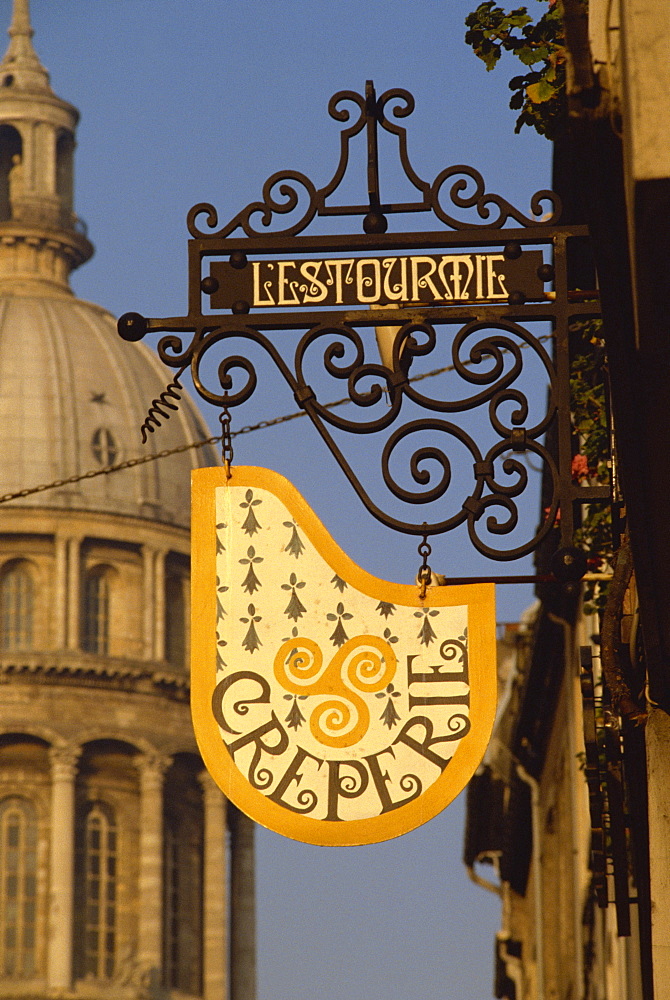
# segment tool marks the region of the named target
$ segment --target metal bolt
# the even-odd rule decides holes
[[[125,340],[131,342],[139,341],[146,335],[148,328],[148,320],[140,314],[132,312],[122,314],[117,323],[117,328],[120,336]]]
[[[552,570],[557,580],[565,583],[577,581],[581,579],[586,571],[587,565],[586,555],[583,550],[576,547],[564,547],[557,550],[552,558],[551,565]]]
[[[506,259],[511,260],[518,259],[522,253],[521,245],[515,241],[511,241],[504,246],[503,253]]]
[[[386,218],[381,212],[371,211],[364,217],[363,224],[364,232],[369,235],[378,234],[382,234],[386,232],[388,227],[388,222]]]

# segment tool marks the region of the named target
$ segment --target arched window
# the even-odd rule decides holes
[[[82,646],[85,651],[105,656],[108,652],[109,636],[110,592],[111,592],[109,567],[97,566],[87,572],[84,584],[84,608]]]
[[[56,183],[57,193],[61,200],[63,210],[67,213],[71,213],[73,206],[73,158],[75,142],[72,133],[63,131],[58,136],[56,146]],[[68,220],[64,217],[63,221],[66,225]]]
[[[185,580],[181,575],[167,575],[165,583],[165,659],[175,667],[184,667],[186,663],[186,613]]]
[[[0,804],[0,975],[11,978],[30,978],[35,975],[36,909],[37,816],[33,805],[27,800],[17,797],[10,797]]]
[[[116,947],[117,843],[117,831],[113,810],[104,803],[97,802],[92,804],[86,818],[84,834],[84,929],[83,968],[79,972],[84,976],[108,981],[114,974]]]
[[[0,579],[0,626],[1,630],[0,645],[3,650],[23,650],[31,647],[33,639],[33,620],[34,588],[32,575],[26,562],[16,562],[11,564],[4,570]]]

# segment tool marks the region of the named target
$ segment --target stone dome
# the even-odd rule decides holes
[[[146,346],[120,340],[113,317],[104,309],[74,297],[41,292],[37,294],[0,295],[0,421],[4,431],[0,438],[0,495],[74,476],[132,458],[183,445],[211,436],[190,398],[182,391],[179,406],[143,446],[140,429],[151,403],[163,392],[173,375]],[[141,517],[187,527],[189,523],[191,468],[219,462],[215,448],[206,445],[125,470],[52,489],[11,502],[12,506],[74,509]]]
[[[140,429],[154,400],[159,398],[174,375],[146,346],[121,341],[113,318],[105,309],[75,298],[69,285],[69,273],[92,257],[93,249],[74,210],[73,160],[78,110],[52,93],[48,76],[33,47],[28,0],[14,0],[9,47],[0,65],[0,422],[0,495],[76,476],[125,460],[188,444],[210,436],[192,401],[183,394],[177,411],[169,410],[170,419],[142,446]],[[76,510],[137,517],[188,528],[191,468],[218,462],[214,448],[204,447],[11,501],[11,506]]]
[[[198,755],[189,709],[190,470],[217,461],[216,449],[207,445],[0,504],[0,994],[6,1000],[66,997],[82,1000],[198,1000],[228,997],[255,1000],[253,897],[253,823],[228,804]],[[75,108],[55,96],[33,46],[28,0],[13,0],[9,47],[0,68],[0,496],[193,444],[210,434],[183,390],[177,407],[143,445],[140,427],[174,375],[145,345],[123,342],[108,311],[73,296],[69,275],[94,252],[74,209]]]

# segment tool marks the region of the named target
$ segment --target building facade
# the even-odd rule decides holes
[[[502,897],[502,925],[496,941],[495,996],[513,1000],[663,1000],[670,995],[670,579],[669,459],[666,444],[670,421],[670,374],[666,360],[670,323],[665,302],[670,272],[670,71],[663,52],[670,36],[670,12],[665,5],[626,0],[562,0],[568,122],[555,144],[554,181],[571,221],[590,225],[592,275],[585,277],[584,261],[575,260],[575,288],[598,288],[614,444],[611,455],[613,557],[604,568],[610,579],[598,615],[586,614],[576,585],[539,587],[540,602],[522,632],[508,637],[508,666],[495,733],[485,764],[470,788],[465,860],[474,877]],[[548,571],[546,554],[539,553],[538,573]]]
[[[499,709],[494,734],[484,761],[469,788],[464,859],[474,881],[500,896],[501,920],[494,951],[494,996],[503,1000],[647,1000],[653,996],[652,981],[644,735],[634,723],[622,723],[613,712],[600,658],[596,618],[578,612],[565,617],[549,594],[535,604],[518,627],[508,628],[499,643]]]
[[[253,830],[249,821],[233,811],[207,774],[195,746],[189,712],[189,496],[191,467],[219,462],[212,447],[188,450],[116,472],[81,480],[80,475],[122,462],[139,452],[139,430],[151,401],[165,389],[165,370],[146,347],[120,342],[113,318],[105,310],[72,295],[68,275],[94,252],[73,207],[76,108],[57,97],[34,49],[27,0],[14,0],[9,47],[0,65],[0,494],[9,494],[41,484],[56,486],[0,504],[0,997],[187,998],[254,1000]],[[178,408],[161,433],[161,446],[170,450],[208,437],[208,430],[184,393]]]

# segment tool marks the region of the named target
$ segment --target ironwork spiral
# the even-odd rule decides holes
[[[160,357],[172,367],[189,365],[195,386],[202,398],[215,406],[233,408],[248,402],[260,384],[251,349],[252,344],[268,356],[291,390],[298,405],[304,409],[369,512],[387,527],[415,536],[434,535],[464,524],[477,551],[497,560],[513,560],[531,551],[553,526],[559,501],[553,501],[544,523],[523,542],[508,549],[492,546],[481,534],[504,538],[519,526],[519,502],[529,485],[528,471],[514,452],[534,454],[555,486],[559,483],[555,460],[540,440],[555,416],[555,368],[542,343],[519,323],[500,320],[466,322],[454,335],[451,350],[452,369],[473,392],[461,397],[430,396],[413,385],[399,368],[394,371],[376,363],[366,363],[362,334],[347,323],[316,325],[304,333],[296,347],[292,363],[288,363],[268,336],[246,322],[194,334],[187,344],[183,335],[167,334],[158,344]],[[419,511],[397,516],[375,502],[347,459],[335,435],[339,432],[368,435],[392,429],[379,455],[379,472],[391,496]],[[308,366],[313,372],[317,360],[326,376],[343,383],[357,416],[353,420],[337,413],[320,400],[305,376]],[[430,521],[425,511],[452,491],[456,483],[450,449],[455,445],[469,456],[468,486],[455,507],[449,514]],[[532,357],[542,365],[549,387],[547,407],[538,419],[528,422],[531,406],[525,391],[517,385]],[[396,334],[396,360],[401,342],[408,357],[428,356],[436,349],[437,337],[433,324],[408,322]],[[484,452],[457,417],[477,408],[487,415],[489,427],[498,439]],[[425,411],[425,416],[402,417],[404,404]],[[176,408],[164,395],[153,403]],[[501,412],[504,405],[513,407],[505,418]],[[459,463],[460,480],[468,466]]]
[[[554,192],[548,190],[536,191],[531,200],[531,216],[526,215],[501,196],[487,191],[481,174],[471,166],[455,165],[442,170],[432,183],[421,178],[412,166],[408,153],[406,128],[388,118],[386,111],[390,109],[394,118],[408,118],[414,110],[415,102],[411,93],[401,88],[390,89],[377,98],[373,85],[368,81],[365,96],[349,90],[337,92],[329,101],[328,112],[335,121],[347,123],[340,133],[340,159],[331,180],[319,190],[306,175],[296,170],[277,171],[268,178],[263,187],[261,200],[252,202],[220,228],[217,209],[209,203],[198,203],[188,212],[187,223],[191,237],[228,238],[240,230],[248,237],[267,235],[292,236],[301,233],[316,216],[343,215],[364,215],[375,209],[384,215],[408,212],[432,212],[438,220],[455,230],[474,229],[502,229],[510,220],[522,226],[556,224],[561,210],[560,201]],[[327,200],[339,186],[348,168],[350,141],[366,127],[368,132],[368,155],[369,175],[375,178],[368,204],[330,206]],[[399,203],[384,202],[379,191],[376,132],[378,126],[397,138],[400,163],[407,180],[420,194],[419,200]],[[277,218],[293,214],[293,221],[283,228],[273,226]],[[459,218],[453,210],[471,211],[467,218]],[[358,114],[354,119],[345,102],[352,103]],[[443,202],[442,189],[447,186],[449,204]],[[475,210],[480,222],[473,221],[471,210]],[[199,220],[205,215],[204,229]],[[260,226],[254,220],[259,217]]]
[[[570,423],[570,384],[569,327],[574,318],[598,316],[597,302],[570,298],[566,247],[569,239],[588,235],[581,227],[558,225],[560,201],[552,191],[537,191],[531,198],[529,215],[487,188],[479,171],[461,164],[445,167],[431,182],[420,177],[410,162],[404,121],[414,111],[414,97],[401,87],[388,90],[378,97],[370,81],[362,94],[343,89],[331,97],[327,112],[340,126],[339,160],[330,181],[320,189],[300,170],[279,171],[268,178],[260,195],[222,226],[215,206],[200,202],[189,211],[189,315],[153,321],[131,312],[119,319],[119,334],[137,342],[149,332],[162,334],[157,346],[160,359],[179,374],[152,406],[143,428],[144,437],[174,410],[180,375],[188,366],[198,395],[214,406],[232,408],[244,405],[260,386],[257,352],[269,359],[309,418],[367,510],[381,523],[399,532],[424,538],[462,526],[477,551],[495,560],[514,560],[532,551],[559,523],[563,553],[573,545],[574,509],[580,503],[607,499],[607,486],[574,484],[571,477],[573,430]],[[409,305],[400,301],[402,286],[386,288],[386,295],[401,312],[372,313],[362,305],[343,309],[263,312],[275,299],[252,308],[245,295],[228,303],[233,315],[217,310],[214,297],[220,286],[216,273],[202,274],[208,258],[242,270],[253,256],[288,254],[297,258],[319,252],[385,254],[449,248],[451,254],[499,252],[497,259],[518,260],[526,249],[544,246],[550,256],[533,265],[542,290],[527,302],[524,288],[511,287],[481,303],[464,294]],[[384,432],[374,485],[387,491],[383,502],[373,498],[363,482],[344,453],[342,441],[348,434],[372,435]],[[380,128],[396,139],[401,168],[410,186],[410,201],[384,202],[379,183],[377,135]],[[364,132],[367,143],[367,201],[343,205],[331,199],[348,171],[351,140]],[[531,481],[523,458],[536,460],[543,483],[544,520],[537,528],[519,515]],[[368,360],[361,331],[379,324],[396,327],[389,366]],[[299,236],[318,217],[363,217],[363,233],[327,237]],[[433,355],[441,366],[449,359],[453,381],[435,380],[435,394],[407,377],[413,363]],[[388,234],[388,215],[427,212],[440,231]],[[344,385],[354,418],[338,413],[319,395],[324,380]],[[279,350],[271,330],[303,331],[291,359]],[[533,323],[551,324],[554,343],[551,355],[531,329]],[[538,392],[527,371],[541,374],[547,405],[538,404]],[[467,422],[472,412],[480,417],[476,434]]]

